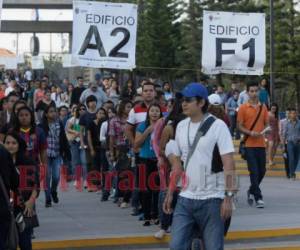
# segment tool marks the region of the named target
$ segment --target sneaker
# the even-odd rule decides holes
[[[254,196],[250,193],[249,189],[247,192],[247,201],[250,207],[251,206],[252,206],[254,202]]]
[[[125,202],[122,202],[120,206],[120,208],[124,209],[129,207],[129,204]]]
[[[256,201],[256,208],[264,208],[264,203],[262,199],[260,199]]]
[[[140,215],[139,209],[135,208],[134,208],[132,213],[131,214],[132,216],[136,216]]]
[[[162,229],[160,230],[154,234],[154,237],[158,239],[162,239],[166,234],[166,231]]]

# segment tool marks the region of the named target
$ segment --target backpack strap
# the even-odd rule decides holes
[[[212,116],[210,116],[202,123],[204,124],[200,125],[198,129],[194,140],[192,145],[189,149],[188,155],[184,165],[185,172],[187,169],[187,167],[190,159],[194,152],[199,141],[202,136],[205,136],[208,131],[214,122],[215,122],[216,118]]]

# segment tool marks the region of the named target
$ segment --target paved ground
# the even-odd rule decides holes
[[[121,209],[111,202],[100,203],[100,196],[95,193],[79,192],[75,191],[73,187],[70,187],[68,192],[60,193],[60,203],[50,208],[44,208],[44,194],[41,192],[37,207],[41,226],[35,230],[36,237],[36,241],[49,241],[79,239],[88,239],[110,237],[136,236],[151,235],[158,230],[158,226],[153,226],[146,228],[143,227],[141,222],[137,221],[137,217],[130,216],[131,209]],[[262,184],[262,188],[266,204],[266,208],[261,210],[248,206],[246,202],[246,190],[249,184],[249,178],[245,177],[240,177],[240,190],[238,197],[237,209],[235,210],[230,231],[243,231],[265,229],[290,228],[300,228],[300,200],[299,195],[300,185],[300,181],[291,181],[281,178],[266,178]]]

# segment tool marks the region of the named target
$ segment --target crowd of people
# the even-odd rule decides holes
[[[139,216],[143,222],[143,226],[160,225],[160,230],[155,234],[155,238],[163,238],[173,224],[171,249],[188,249],[194,225],[198,224],[205,249],[223,249],[223,239],[229,227],[232,207],[232,198],[236,189],[227,181],[226,174],[234,176],[233,139],[240,140],[242,132],[246,150],[246,155],[251,183],[247,196],[250,205],[255,201],[257,208],[264,208],[264,203],[260,186],[266,171],[266,140],[269,164],[271,168],[275,163],[274,157],[280,143],[285,146],[285,157],[287,177],[295,180],[295,171],[299,163],[300,143],[300,125],[295,108],[289,108],[287,115],[282,121],[279,117],[279,106],[275,103],[271,104],[265,79],[259,84],[251,82],[241,92],[237,83],[232,83],[230,90],[226,92],[224,85],[211,86],[207,83],[193,83],[186,86],[182,92],[174,93],[170,82],[166,82],[161,85],[145,79],[137,87],[131,79],[121,85],[112,77],[104,78],[100,81],[85,83],[83,77],[78,77],[75,85],[65,78],[60,84],[53,84],[46,75],[41,79],[34,79],[28,70],[25,75],[3,74],[0,89],[1,108],[0,115],[0,160],[7,163],[0,171],[7,193],[14,192],[14,209],[22,212],[25,218],[37,217],[35,203],[42,190],[45,194],[45,207],[49,208],[59,202],[59,187],[71,182],[77,190],[84,190],[101,194],[101,202],[106,202],[111,199],[122,209],[133,207],[132,216]],[[9,225],[9,210],[4,195],[0,195],[0,249],[4,249],[5,240]],[[28,226],[20,233],[19,244],[21,250],[30,250],[34,226]],[[183,171],[189,181],[187,189],[176,187]],[[217,183],[217,190],[212,183]]]

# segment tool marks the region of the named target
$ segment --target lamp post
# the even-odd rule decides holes
[[[273,102],[275,98],[274,93],[274,54],[274,2],[273,0],[269,0],[270,10],[270,93],[271,101]]]

